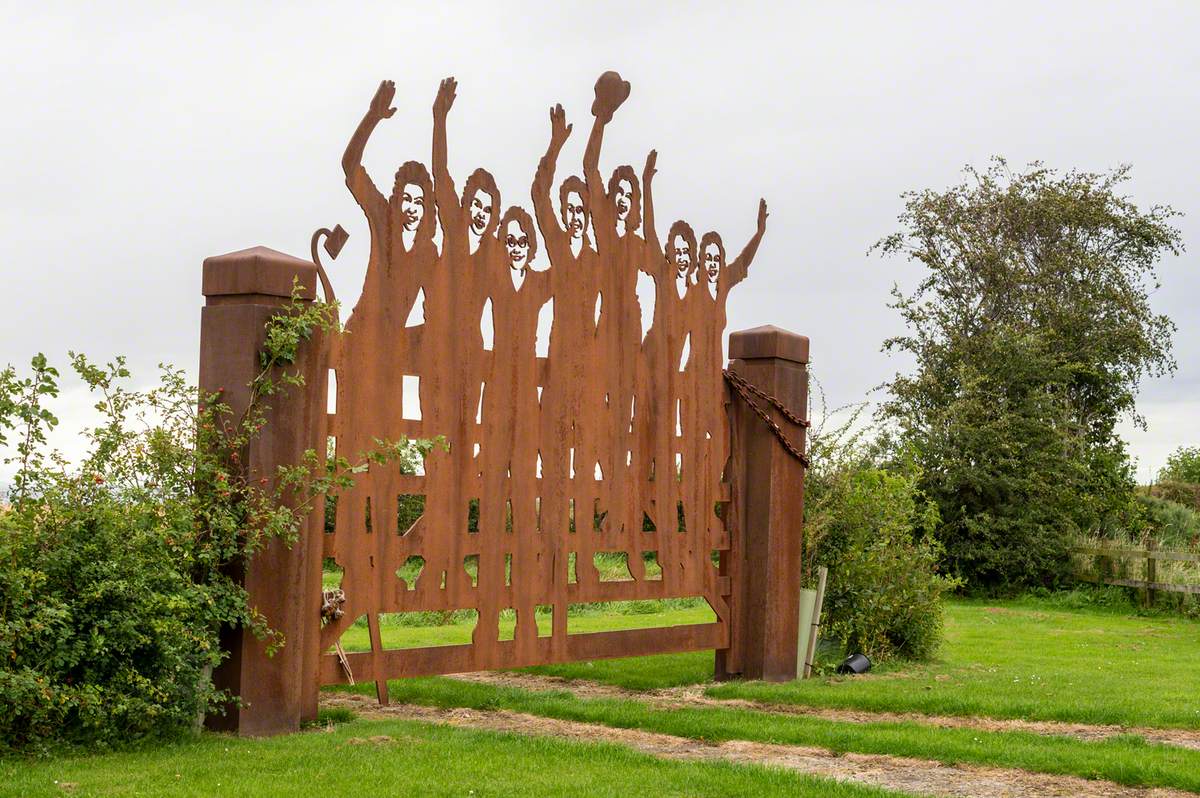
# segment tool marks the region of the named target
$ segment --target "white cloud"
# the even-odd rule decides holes
[[[605,165],[641,164],[649,147],[659,149],[657,199],[663,224],[683,216],[699,230],[719,229],[732,248],[751,233],[759,195],[771,204],[770,227],[750,278],[731,298],[730,330],[773,323],[808,335],[832,404],[857,401],[899,367],[879,353],[880,341],[899,330],[899,319],[885,307],[891,283],[911,284],[918,274],[911,265],[866,258],[867,246],[894,228],[902,190],[951,184],[963,163],[981,163],[991,154],[1096,170],[1131,161],[1134,200],[1194,209],[1200,188],[1200,105],[1192,101],[1200,68],[1200,4],[1079,2],[844,4],[611,3],[595,8],[571,4],[209,3],[187,11],[156,4],[26,6],[7,16],[0,101],[7,112],[0,138],[0,238],[4,243],[4,291],[0,293],[0,362],[25,362],[38,349],[62,359],[67,348],[84,349],[100,360],[125,352],[137,373],[149,376],[160,359],[195,369],[198,348],[200,263],[205,256],[261,244],[305,256],[311,230],[341,222],[353,236],[332,271],[341,298],[352,306],[364,269],[368,239],[361,213],[343,185],[339,162],[346,141],[380,78],[396,80],[398,114],[381,127],[367,152],[368,167],[384,182],[402,160],[429,158],[430,108],[440,77],[457,75],[460,95],[451,116],[451,168],[460,181],[478,164],[494,171],[507,203],[528,201],[530,178],[548,137],[547,108],[561,100],[574,122],[586,121],[595,75],[614,67],[633,83],[633,93],[605,137]],[[1200,383],[1200,276],[1191,255],[1163,263],[1156,307],[1178,321],[1179,386]],[[1169,384],[1153,383],[1142,407],[1153,428],[1197,442],[1195,426],[1180,425]],[[1133,451],[1146,463],[1159,461],[1163,443],[1132,435]],[[583,138],[579,124],[560,162],[579,163]],[[1200,228],[1194,215],[1180,222],[1189,241]]]

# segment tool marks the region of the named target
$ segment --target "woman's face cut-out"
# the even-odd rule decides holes
[[[572,191],[567,194],[567,203],[564,213],[567,229],[572,239],[578,239],[582,238],[586,222],[586,212],[583,200],[579,193]]]
[[[672,253],[673,261],[677,269],[677,276],[682,277],[686,275],[691,265],[691,258],[690,247],[687,241],[681,236],[677,235],[672,243]]]
[[[507,225],[504,242],[511,269],[521,271],[526,267],[530,246],[528,235],[516,220],[512,220]]]
[[[628,180],[623,179],[618,182],[615,193],[614,200],[618,219],[624,223],[627,219],[631,207],[632,195],[632,185]]]
[[[470,204],[471,231],[478,236],[483,234],[491,220],[493,211],[493,200],[489,193],[481,189],[475,191]]]
[[[420,224],[425,210],[425,199],[423,189],[418,185],[409,183],[403,187],[401,199],[402,222],[405,230],[409,232],[415,232]]]
[[[715,285],[718,279],[720,271],[722,265],[720,251],[716,244],[710,244],[706,246],[703,256],[703,267],[709,282]]]

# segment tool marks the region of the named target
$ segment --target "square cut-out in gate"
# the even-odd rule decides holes
[[[662,569],[658,559],[658,551],[644,551],[641,553],[646,581],[661,581],[662,577]]]
[[[337,495],[326,495],[324,498],[324,507],[323,530],[325,534],[333,534],[336,530],[336,524],[338,497]]]
[[[475,534],[479,532],[479,524],[480,502],[479,497],[469,498],[467,509],[467,529],[468,533]]]
[[[608,532],[607,522],[608,518],[608,511],[601,508],[600,498],[593,499],[593,531],[598,532]]]
[[[504,607],[499,612],[499,629],[498,640],[502,642],[505,641],[510,641],[515,639],[515,631],[518,615],[518,611],[510,607]]]
[[[341,587],[344,576],[344,569],[333,557],[327,557],[323,559],[322,590],[328,590],[337,589]],[[322,622],[324,626],[324,615]]]
[[[478,611],[473,609],[461,609],[448,612],[415,611],[411,612],[381,613],[379,619],[381,641],[383,650],[400,650],[471,644],[473,639],[474,631],[478,623]],[[436,627],[438,634],[432,641],[429,634],[431,621],[441,621]]]
[[[406,420],[421,420],[422,416],[420,400],[420,377],[416,375],[406,375],[402,377],[401,417]]]
[[[403,565],[396,571],[396,575],[404,584],[406,589],[411,591],[416,589],[417,582],[423,571],[425,566],[425,562],[424,558],[418,555],[413,555],[408,557]]]
[[[397,515],[396,532],[403,537],[410,533],[424,514],[426,498],[423,494],[398,494],[397,499]]]
[[[554,609],[552,605],[536,605],[535,610],[535,622],[537,626],[538,637],[542,638],[551,637],[553,630],[553,623]]]
[[[626,551],[606,551],[593,554],[593,564],[599,574],[599,582],[618,582],[633,581],[634,577],[629,566],[628,555]]]

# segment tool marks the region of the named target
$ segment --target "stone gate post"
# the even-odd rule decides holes
[[[740,678],[788,681],[797,677],[800,579],[805,475],[803,464],[786,451],[769,426],[731,390],[729,413],[731,436],[731,498],[727,518],[732,547],[722,555],[721,574],[731,577],[731,647],[716,652],[715,674],[717,679]],[[807,412],[809,338],[770,326],[731,333],[729,341],[729,369],[803,418]],[[805,430],[789,423],[767,402],[759,399],[755,402],[768,412],[797,450],[804,452]]]
[[[322,505],[314,508],[294,546],[272,540],[239,574],[249,594],[250,604],[263,613],[270,627],[282,633],[285,645],[271,658],[266,655],[265,644],[245,629],[223,629],[221,643],[229,658],[214,672],[214,683],[242,699],[242,707],[228,706],[225,715],[210,715],[206,720],[208,727],[253,736],[298,730],[301,721],[316,715],[322,540]],[[205,393],[221,392],[237,419],[249,401],[248,387],[260,369],[259,359],[269,318],[290,302],[294,279],[299,281],[303,301],[314,301],[317,276],[315,264],[262,247],[207,258],[203,265],[202,291],[207,300],[201,315],[199,385]],[[270,398],[266,425],[249,449],[246,465],[252,476],[274,478],[278,466],[298,464],[306,448],[324,453],[327,375],[318,335],[303,345],[296,365],[306,376],[306,385]]]

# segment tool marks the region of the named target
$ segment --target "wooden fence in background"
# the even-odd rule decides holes
[[[1151,545],[1144,548],[1122,548],[1095,545],[1072,547],[1073,553],[1105,558],[1110,561],[1106,569],[1109,573],[1100,573],[1098,563],[1092,573],[1083,572],[1077,569],[1074,575],[1077,579],[1092,583],[1135,588],[1141,590],[1145,606],[1151,606],[1158,591],[1200,595],[1200,584],[1190,584],[1158,581],[1158,561],[1200,563],[1200,553],[1160,549]],[[1118,568],[1120,563],[1138,560],[1144,561],[1143,579],[1119,578],[1113,574],[1130,570]]]

